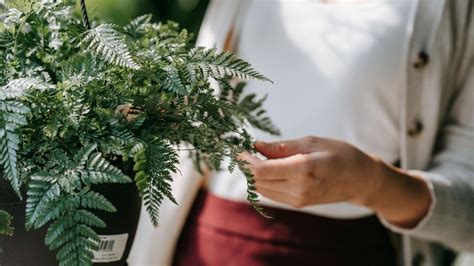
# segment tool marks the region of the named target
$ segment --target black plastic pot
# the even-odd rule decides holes
[[[141,203],[135,184],[108,185],[95,186],[94,190],[102,193],[117,209],[116,213],[94,212],[106,222],[108,228],[96,229],[96,232],[105,239],[99,245],[101,249],[100,256],[105,261],[118,258],[118,253],[123,253],[118,250],[121,241],[125,241],[123,254],[119,260],[111,262],[99,262],[93,264],[96,265],[102,265],[121,266],[126,265],[126,259],[129,254],[137,228],[140,213]],[[25,231],[25,202],[18,202],[18,198],[13,192],[8,182],[4,178],[0,178],[0,208],[7,211],[14,216],[13,226],[15,228],[13,236],[0,236],[0,266],[42,266],[57,265],[58,263],[55,257],[55,252],[48,249],[44,243],[44,238],[46,233],[47,227],[36,230]]]

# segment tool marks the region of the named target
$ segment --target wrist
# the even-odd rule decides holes
[[[403,170],[384,163],[378,168],[379,173],[377,179],[380,179],[380,186],[366,206],[372,209],[389,222],[397,226],[408,228],[414,228],[428,212],[431,201],[431,197],[428,185],[422,178],[415,176],[409,174]]]
[[[379,205],[380,197],[380,191],[383,191],[384,187],[387,187],[387,180],[386,169],[386,164],[378,158],[369,155],[370,159],[367,164],[365,164],[364,170],[360,180],[364,180],[360,184],[360,186],[354,187],[356,189],[353,192],[354,198],[349,202],[359,205],[367,207],[373,209]]]
[[[366,174],[366,179],[364,192],[359,200],[359,204],[366,207],[370,208],[374,210],[380,205],[381,196],[381,192],[389,185],[391,176],[387,175],[387,165],[381,160],[375,157],[371,157],[369,169]]]

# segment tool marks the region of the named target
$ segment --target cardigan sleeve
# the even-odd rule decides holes
[[[396,232],[410,235],[416,237],[441,243],[460,251],[474,251],[474,96],[473,37],[474,30],[471,26],[467,33],[468,43],[463,61],[464,67],[463,82],[458,82],[458,86],[461,88],[454,101],[446,123],[441,129],[439,136],[439,149],[434,155],[429,168],[425,171],[409,171],[413,174],[422,177],[427,183],[431,191],[432,201],[428,214],[421,220],[415,228],[407,230],[393,225],[381,217],[381,222],[390,229]],[[474,20],[471,14],[470,22]]]
[[[432,202],[427,214],[413,229],[405,229],[391,224],[382,217],[379,217],[383,224],[393,231],[432,241],[438,242],[460,251],[474,251],[474,64],[474,5],[472,1],[456,0],[458,1],[448,1],[447,5],[451,32],[444,32],[444,37],[455,43],[452,57],[459,58],[451,62],[458,62],[454,86],[455,92],[448,114],[438,133],[438,142],[429,167],[425,171],[411,170],[412,174],[423,178],[427,183],[431,193]]]

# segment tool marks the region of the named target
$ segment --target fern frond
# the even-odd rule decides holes
[[[14,190],[21,199],[20,186],[21,188],[21,181],[19,177],[17,166],[17,154],[19,147],[20,141],[17,130],[21,126],[26,124],[25,114],[21,113],[27,111],[27,108],[19,104],[16,106],[12,104],[10,107],[14,107],[14,110],[6,108],[3,110],[0,109],[0,161],[3,167],[4,175],[10,182]],[[7,104],[3,104],[0,108],[8,106]],[[13,113],[18,112],[20,113]]]
[[[78,210],[75,214],[75,215],[74,219],[81,223],[85,224],[89,226],[99,227],[102,228],[106,227],[106,225],[104,221],[94,214],[93,213],[86,210]]]
[[[61,194],[61,189],[55,178],[50,176],[44,175],[33,175],[31,179],[27,193],[28,198],[26,204],[26,228],[29,229],[36,226],[41,215],[45,215],[45,212],[51,207],[50,203],[57,200]]]
[[[105,61],[112,64],[133,69],[139,69],[140,67],[133,59],[125,41],[125,37],[119,32],[116,30],[117,26],[110,24],[102,24],[95,28],[88,31],[81,43],[87,50],[103,59]]]
[[[92,144],[84,147],[74,156],[74,160],[76,165],[72,172],[75,172],[81,176],[82,182],[86,185],[96,184],[113,183],[128,183],[133,181],[129,177],[122,173],[122,171],[109,163],[106,159],[102,157],[101,153],[93,153],[97,148],[97,144]]]
[[[108,68],[107,64],[103,60],[99,60],[91,54],[84,55],[77,55],[73,57],[68,59],[62,66],[60,74],[61,80],[66,86],[70,88],[75,87],[84,87],[88,84],[98,79],[101,75],[101,71]]]
[[[45,243],[52,249],[59,249],[56,256],[60,265],[90,265],[94,256],[92,251],[98,248],[97,244],[100,240],[98,236],[92,227],[105,227],[104,221],[86,209],[104,210],[108,212],[115,211],[115,207],[104,197],[98,193],[86,189],[79,193],[67,195],[60,201],[55,202],[56,204],[53,209],[61,209],[58,215],[49,227],[45,239]],[[71,202],[67,209],[60,205],[67,201]]]
[[[126,126],[122,124],[121,126],[116,126],[112,129],[111,136],[112,138],[122,145],[126,145],[132,142],[133,142],[134,138],[133,132],[130,131]],[[130,122],[133,123],[133,120]]]
[[[105,137],[107,139],[100,142],[100,150],[105,154],[112,154],[120,156],[124,158],[128,158],[127,151],[127,147],[135,143],[135,136],[133,130],[142,125],[147,115],[143,112],[134,110],[130,104],[123,104],[118,106],[115,110],[106,110],[101,114],[108,123],[110,130]]]
[[[92,153],[97,149],[97,145],[95,144],[91,144],[81,148],[74,156],[74,160],[76,164],[76,169],[84,169],[85,165],[86,165]]]
[[[145,207],[153,224],[156,226],[158,225],[159,209],[165,197],[174,203],[178,204],[172,194],[171,183],[172,179],[171,175],[177,171],[176,166],[178,162],[178,156],[172,147],[168,144],[161,141],[155,141],[150,143],[149,143],[136,153],[134,157],[135,164],[134,169],[136,172],[135,180],[138,189],[142,196]]]
[[[135,37],[138,36],[151,21],[152,17],[152,14],[145,14],[134,19],[128,24],[123,28],[125,32]]]
[[[170,65],[163,69],[165,71],[164,78],[162,82],[162,86],[164,90],[172,92],[183,95],[187,95],[187,91],[186,87],[181,79],[181,75],[176,67]]]
[[[42,219],[37,224],[43,226],[46,222],[53,221],[46,232],[45,243],[52,249],[59,249],[56,256],[60,265],[90,265],[94,256],[92,251],[98,248],[97,244],[100,240],[98,236],[92,227],[106,227],[104,221],[86,209],[99,210],[110,212],[116,211],[115,207],[102,195],[87,188],[83,188],[80,192],[76,192],[62,196],[60,200],[50,201],[50,207],[46,210],[49,216]]]
[[[59,265],[91,265],[91,262],[94,256],[92,252],[98,248],[97,244],[100,240],[100,239],[93,229],[86,225],[82,224],[73,210],[67,213],[49,226],[47,233],[45,243],[52,249],[60,248],[56,256],[59,261]]]
[[[111,181],[122,181],[129,178],[124,175],[116,168],[112,166],[95,151],[97,147],[95,144],[87,145],[77,152],[71,162],[67,160],[61,167],[53,168],[48,172],[32,175],[27,193],[28,197],[26,209],[27,228],[39,228],[51,222],[45,238],[45,243],[52,249],[58,249],[57,256],[60,265],[90,265],[93,258],[93,250],[97,249],[99,237],[91,227],[105,227],[105,222],[87,209],[111,212],[116,211],[115,207],[102,195],[89,189],[89,183],[82,182],[80,177],[85,175],[92,179],[97,173],[101,179],[111,183]]]
[[[75,209],[79,206],[79,202],[76,197],[63,197],[57,199],[53,201],[49,201],[45,206],[43,210],[38,217],[35,222],[34,227],[36,229],[41,227],[45,225],[49,222],[55,220],[63,214],[71,209]]]
[[[80,201],[81,206],[85,208],[92,209],[100,210],[108,212],[114,212],[117,210],[116,209],[110,201],[109,201],[102,195],[96,192],[92,191],[88,191],[80,196],[81,203]]]
[[[144,145],[142,142],[136,141],[138,142],[129,143],[131,144],[127,146],[123,159],[124,160],[128,160],[128,158],[134,158],[136,154],[144,149]]]
[[[280,132],[267,115],[263,105],[267,97],[267,96],[258,99],[256,94],[243,94],[244,87],[246,86],[246,82],[240,82],[236,85],[232,86],[227,79],[220,79],[220,93],[219,97],[221,101],[225,101],[231,103],[235,108],[228,108],[224,111],[228,112],[230,110],[231,115],[235,116],[241,121],[247,121],[250,125],[267,133],[274,135],[280,135]]]
[[[0,26],[0,32],[3,34],[0,34],[0,49],[5,51],[6,50],[10,47],[14,47],[13,46],[15,42],[15,36],[13,33],[3,30]],[[4,22],[0,20],[0,22],[1,22],[3,23]],[[0,15],[1,18],[2,16],[3,15]],[[5,17],[5,16],[3,17],[4,19]],[[1,10],[0,12],[1,14]]]
[[[111,165],[107,160],[102,157],[100,153],[96,153],[91,156],[87,164],[85,171],[80,172],[83,176],[83,182],[86,184],[93,184],[116,183],[128,183],[133,182],[127,175],[123,174],[121,170]]]
[[[272,217],[266,214],[264,210],[260,205],[260,203],[258,195],[256,192],[255,182],[254,177],[251,171],[249,170],[247,166],[248,162],[240,160],[234,156],[232,159],[237,164],[239,168],[244,174],[246,178],[247,182],[247,200],[256,211],[263,216],[267,218],[272,218]]]
[[[3,168],[5,177],[9,180],[13,188],[20,198],[21,198],[20,190],[21,182],[19,178],[17,166],[17,153],[20,145],[19,130],[20,127],[27,125],[26,116],[31,110],[17,99],[26,94],[29,89],[35,88],[41,90],[46,89],[47,85],[41,81],[35,78],[20,78],[12,80],[4,86],[0,88],[0,162]]]
[[[47,88],[47,84],[38,79],[34,78],[21,78],[12,80],[7,84],[4,87],[0,88],[0,101],[17,99],[25,94],[29,89],[33,88],[43,90]]]
[[[277,127],[276,127],[268,116],[266,116],[266,112],[263,106],[264,101],[266,100],[267,96],[265,96],[260,99],[256,99],[256,94],[249,94],[244,97],[238,104],[241,110],[245,110],[244,112],[244,116],[249,123],[254,127],[273,135],[280,135],[280,132]]]
[[[9,118],[10,121],[15,123],[19,125],[24,125],[26,124],[26,120],[24,119],[24,115],[28,114],[31,110],[23,104],[19,102],[11,101],[0,101],[0,111],[2,112],[11,113],[11,115],[18,115],[22,117],[22,118],[13,117]]]
[[[253,79],[267,81],[272,81],[267,78],[258,72],[247,62],[239,58],[231,52],[218,52],[214,49],[206,49],[202,47],[192,48],[188,55],[189,61],[187,68],[191,80],[196,79],[196,75],[198,74],[206,80],[209,76],[215,79],[220,79],[230,77],[236,77],[244,79]]]

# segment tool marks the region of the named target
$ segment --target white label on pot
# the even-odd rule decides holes
[[[124,234],[108,235],[99,235],[100,241],[98,244],[98,250],[93,252],[94,256],[93,263],[104,263],[118,261],[122,258],[127,244],[128,234]]]

